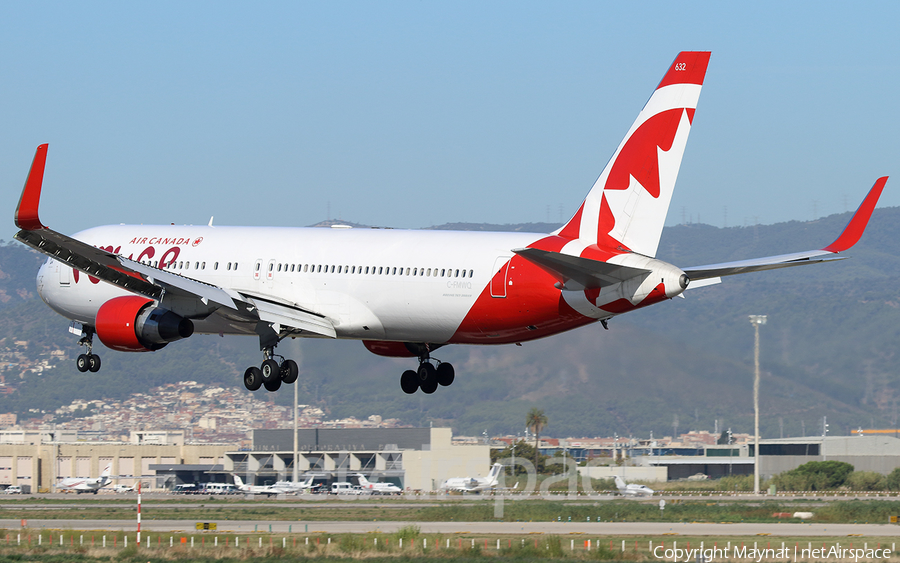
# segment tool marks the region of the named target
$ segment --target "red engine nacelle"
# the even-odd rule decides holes
[[[146,298],[135,296],[125,296],[112,299],[103,304],[98,310],[95,321],[96,334],[104,345],[113,350],[132,352],[154,351],[164,347],[167,343],[191,336],[194,329],[192,322],[169,310],[157,307],[152,307],[153,301]]]

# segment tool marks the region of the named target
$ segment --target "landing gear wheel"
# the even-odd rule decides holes
[[[249,367],[244,374],[244,384],[247,389],[251,391],[255,391],[259,389],[263,383],[262,378],[261,369],[254,367]]]
[[[283,362],[280,367],[280,373],[281,381],[286,384],[292,384],[298,379],[299,369],[297,364],[295,361],[288,359]]]
[[[436,371],[433,365],[425,361],[424,363],[420,364],[417,375],[419,380],[419,385],[424,394],[431,394],[435,392],[438,386]]]
[[[263,384],[267,391],[274,392],[278,390],[282,386],[282,382],[280,378],[276,378],[276,379],[269,381],[264,382]]]
[[[90,371],[95,373],[99,371],[101,366],[101,362],[100,357],[96,355],[90,354],[88,357],[88,368]]]
[[[442,386],[448,386],[452,384],[455,378],[455,371],[453,367],[450,363],[440,363],[436,369],[436,375],[438,383]]]
[[[272,382],[270,381],[276,380],[280,381],[280,368],[276,360],[270,359],[266,359],[260,367],[261,375],[263,383]]]
[[[79,372],[86,372],[89,370],[90,364],[88,356],[84,354],[82,354],[77,357],[76,362],[76,366]]]
[[[400,381],[400,385],[403,392],[410,395],[415,393],[419,388],[418,374],[412,370],[405,370],[401,376]]]

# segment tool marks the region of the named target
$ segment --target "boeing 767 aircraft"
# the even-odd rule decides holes
[[[859,240],[888,178],[879,178],[840,237],[822,249],[729,263],[683,268],[658,260],[655,256],[711,53],[683,52],[676,57],[573,217],[559,230],[550,234],[392,230],[388,229],[241,227],[158,225],[114,225],[95,227],[67,237],[44,226],[38,212],[48,145],[39,145],[15,214],[16,239],[49,256],[37,275],[38,293],[51,308],[73,322],[70,328],[87,350],[76,359],[79,371],[99,371],[101,359],[91,351],[94,335],[110,349],[127,352],[151,352],[196,333],[258,336],[263,363],[246,369],[243,382],[249,390],[275,390],[298,379],[298,364],[275,353],[278,342],[289,337],[357,339],[377,355],[416,358],[418,368],[404,371],[399,382],[404,393],[432,393],[455,380],[455,368],[432,355],[447,344],[513,344],[553,335],[599,321],[605,328],[612,317],[675,297],[688,289],[719,282],[722,276],[835,260]]]

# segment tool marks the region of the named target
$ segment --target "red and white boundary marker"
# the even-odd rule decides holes
[[[140,546],[141,540],[141,482],[139,479],[138,483],[137,508],[137,533],[136,542],[138,546]]]

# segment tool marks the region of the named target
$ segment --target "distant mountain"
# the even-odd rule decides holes
[[[846,434],[859,427],[896,426],[900,384],[900,254],[895,241],[900,240],[900,208],[876,209],[868,231],[846,261],[727,278],[719,285],[685,292],[685,297],[613,319],[607,332],[598,324],[521,346],[448,346],[435,355],[457,366],[457,383],[432,395],[403,395],[398,386],[399,374],[415,361],[371,356],[358,342],[297,339],[281,344],[279,352],[300,362],[302,400],[327,408],[331,417],[382,415],[413,424],[449,424],[463,434],[522,432],[527,409],[537,404],[550,418],[545,434],[559,436],[671,434],[677,425],[678,431],[731,427],[736,432],[752,432],[752,329],[746,315],[767,314],[770,322],[761,329],[762,371],[761,400],[763,436],[820,434],[821,417],[826,414],[833,434]],[[0,248],[0,347],[16,340],[29,340],[28,355],[57,348],[67,351],[68,359],[38,376],[25,375],[12,395],[0,396],[0,411],[50,410],[75,398],[122,397],[163,383],[185,380],[239,385],[244,367],[261,361],[254,338],[195,336],[153,354],[126,354],[101,351],[105,368],[98,374],[79,374],[71,360],[78,352],[75,338],[66,332],[66,321],[48,310],[35,296],[34,276],[41,258],[18,244]],[[836,237],[851,215],[840,214],[813,221],[723,229],[701,224],[665,228],[659,257],[683,267],[824,247]],[[515,225],[442,225],[442,229],[551,231],[559,225],[531,224]],[[286,405],[293,394],[284,390],[269,397]],[[19,377],[15,367],[2,372],[7,379]]]

